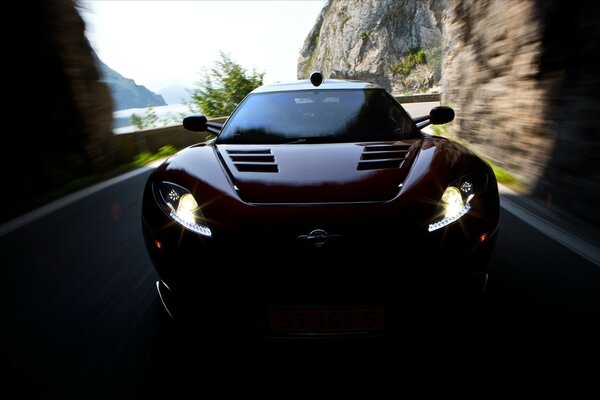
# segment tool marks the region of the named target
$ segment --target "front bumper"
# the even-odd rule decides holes
[[[338,241],[319,248],[313,245],[290,245],[276,237],[268,241],[259,237],[234,238],[224,241],[217,241],[194,234],[167,220],[156,230],[144,218],[143,227],[145,241],[151,258],[161,279],[157,284],[161,300],[171,316],[176,317],[179,323],[195,326],[199,323],[208,326],[205,331],[220,337],[226,336],[315,338],[391,336],[404,329],[408,320],[412,325],[424,326],[432,321],[457,320],[457,313],[472,309],[470,304],[485,287],[487,280],[487,264],[494,246],[496,229],[474,246],[446,233],[443,244],[439,246],[439,238],[412,240],[402,239],[403,246],[388,240]],[[309,314],[316,309],[361,309],[370,307],[385,310],[385,326],[383,330],[351,330],[347,332],[273,331],[270,327],[269,317],[274,309],[300,309]]]

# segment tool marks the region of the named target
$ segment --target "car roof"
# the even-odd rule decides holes
[[[261,86],[253,90],[251,93],[281,92],[284,91],[311,90],[317,89],[322,90],[345,89],[382,89],[380,86],[372,83],[360,81],[349,80],[329,79],[323,80],[322,84],[318,86],[314,86],[308,79],[304,80],[300,80],[292,82],[278,83]]]

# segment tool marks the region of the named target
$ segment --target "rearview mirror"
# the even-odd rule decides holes
[[[183,127],[187,130],[195,132],[203,132],[207,131],[207,118],[202,115],[196,115],[192,116],[188,116],[183,119]]]
[[[444,124],[450,122],[454,119],[455,113],[453,109],[449,107],[445,106],[438,106],[431,109],[429,114],[430,118],[430,124]]]

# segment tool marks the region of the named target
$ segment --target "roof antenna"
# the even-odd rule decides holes
[[[311,73],[310,78],[311,83],[316,87],[320,86],[320,85],[323,81],[323,76],[321,72],[320,71],[316,71]]]

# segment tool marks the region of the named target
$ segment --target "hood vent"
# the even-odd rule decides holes
[[[357,170],[372,170],[398,168],[400,167],[410,151],[411,145],[373,145],[371,146],[365,146],[361,155],[357,168]]]
[[[270,149],[259,150],[227,150],[227,154],[239,172],[256,172],[275,173],[279,172],[274,155],[272,154]]]

